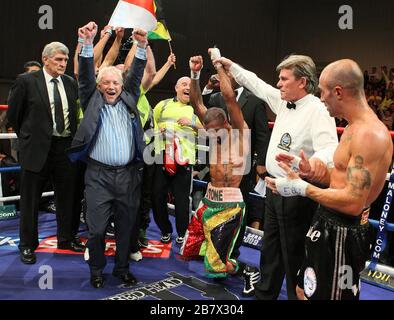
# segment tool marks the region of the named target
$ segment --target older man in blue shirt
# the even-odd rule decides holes
[[[87,207],[87,222],[89,229],[89,236],[87,244],[88,261],[91,274],[91,285],[96,288],[104,287],[104,280],[102,272],[106,264],[105,251],[105,232],[111,215],[114,214],[114,219],[116,235],[116,253],[113,274],[128,285],[134,285],[137,281],[134,276],[130,273],[128,259],[130,252],[131,235],[139,207],[143,166],[142,157],[144,147],[143,132],[136,104],[140,93],[139,88],[146,62],[146,55],[147,35],[145,31],[136,29],[133,33],[134,40],[139,43],[133,65],[124,80],[120,71],[114,67],[108,67],[101,69],[96,80],[94,71],[93,40],[97,32],[97,26],[93,21],[85,26],[79,29],[79,37],[84,41],[80,56],[79,71],[79,92],[81,104],[84,110],[84,118],[76,134],[69,152],[69,157],[73,160],[82,160],[87,162],[87,170],[85,176],[85,187]]]

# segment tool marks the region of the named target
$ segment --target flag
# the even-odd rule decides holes
[[[154,30],[149,32],[148,35],[148,39],[151,40],[165,40],[170,41],[172,40],[170,35],[167,29],[163,23],[161,22],[157,22],[157,28]]]
[[[157,21],[157,26],[154,30],[149,32],[148,35],[148,39],[151,40],[161,40],[172,41],[171,37],[167,28],[166,25],[164,17],[164,11],[161,2],[161,0],[155,0],[154,3],[154,8],[156,17],[158,22]]]
[[[139,28],[143,29],[147,31],[151,31],[155,29],[157,25],[157,21],[156,16],[154,0],[119,0],[119,1],[110,20],[109,25],[115,28],[119,27],[128,28]]]

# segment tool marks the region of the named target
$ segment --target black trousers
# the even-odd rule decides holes
[[[175,175],[171,176],[163,169],[162,165],[155,165],[154,182],[153,186],[152,203],[154,219],[162,234],[172,233],[173,232],[171,223],[168,216],[167,199],[167,195],[170,188],[173,193],[175,205],[176,230],[178,235],[183,237],[185,234],[190,220],[191,210],[191,200],[192,176],[193,166],[177,166],[177,171]]]
[[[86,163],[81,161],[77,161],[76,164],[76,184],[75,191],[74,212],[79,215],[79,220],[75,221],[72,227],[75,232],[77,233],[79,229],[82,210],[82,202],[85,196],[85,185],[84,178],[86,170]],[[84,216],[84,220],[86,221],[86,217]]]
[[[132,239],[131,243],[132,245],[131,252],[136,252],[140,249],[138,245],[139,231],[141,229],[145,230],[148,228],[150,221],[149,213],[152,206],[152,190],[154,174],[155,166],[153,165],[149,165],[145,164],[144,166],[142,186],[140,208],[137,217],[134,229],[132,233]]]
[[[249,174],[243,176],[239,187],[243,196],[243,199],[245,203],[245,212],[243,221],[232,253],[232,258],[237,260],[240,255],[240,248],[243,244],[243,240],[246,229],[249,213],[252,208],[252,202],[249,196],[249,192],[253,190],[253,183],[252,179],[256,177],[255,170],[251,170]]]
[[[22,168],[21,173],[21,184],[20,191],[21,195],[20,206],[21,217],[20,218],[20,249],[28,248],[35,250],[38,246],[38,212],[41,195],[49,178],[54,186],[55,196],[57,227],[57,238],[59,243],[72,241],[76,234],[75,227],[79,221],[79,212],[74,212],[74,193],[76,178],[76,167],[68,158],[65,151],[71,144],[71,138],[61,138],[53,137],[51,146],[46,163],[40,172],[33,172]]]
[[[101,275],[106,264],[105,251],[105,235],[107,226],[112,215],[114,216],[116,248],[115,263],[113,273],[117,275],[126,274],[129,270],[129,257],[131,245],[131,236],[134,226],[139,208],[143,168],[143,164],[131,165],[121,168],[110,168],[107,166],[89,162],[85,174],[85,192],[87,208],[87,216],[86,216],[89,232],[87,246],[89,254],[89,264],[92,275]]]
[[[312,222],[313,216],[316,211],[318,204],[308,198],[300,197],[291,197],[287,198],[274,194],[267,188],[265,213],[264,222],[264,234],[260,262],[261,282],[256,285],[256,298],[266,300],[277,299],[281,289],[285,274],[286,276],[287,294],[289,300],[296,300],[297,273],[303,263],[305,252],[305,237]]]

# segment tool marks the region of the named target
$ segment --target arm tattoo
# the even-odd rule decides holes
[[[351,186],[351,195],[357,197],[361,197],[361,191],[365,189],[365,190],[369,190],[371,187],[371,176],[369,171],[363,167],[364,158],[359,155],[355,157],[355,163],[353,167],[348,167],[347,174],[347,179]]]
[[[353,134],[348,134],[345,136],[343,136],[343,140],[345,143],[349,143],[352,139],[353,138]]]

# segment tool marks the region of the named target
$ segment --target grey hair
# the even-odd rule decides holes
[[[69,49],[63,43],[57,42],[53,42],[48,44],[44,47],[42,54],[42,57],[47,57],[52,58],[57,52],[61,52],[66,55],[69,55]]]
[[[297,80],[304,77],[307,83],[305,89],[308,93],[312,94],[316,93],[318,86],[318,81],[316,73],[316,68],[315,64],[312,59],[308,56],[300,55],[290,55],[283,60],[277,67],[277,72],[279,72],[283,69],[288,69],[292,70]]]
[[[97,82],[98,85],[102,80],[103,76],[108,73],[111,73],[115,75],[119,78],[119,82],[122,86],[123,84],[123,78],[122,71],[117,68],[114,66],[111,66],[107,67],[101,68],[98,74],[96,82]]]

